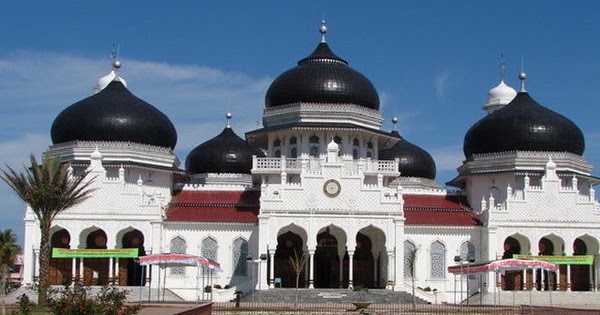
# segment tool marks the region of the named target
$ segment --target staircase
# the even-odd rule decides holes
[[[347,304],[361,300],[368,301],[377,304],[408,304],[412,303],[412,295],[406,292],[383,290],[385,289],[371,289],[367,292],[356,292],[346,289],[298,289],[298,301],[302,303],[324,303]],[[246,295],[241,298],[241,302],[283,303],[294,303],[296,295],[296,289],[290,288],[278,288],[259,291]],[[416,304],[427,304],[428,302],[422,299],[415,297]]]

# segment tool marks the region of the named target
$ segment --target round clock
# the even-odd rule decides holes
[[[326,181],[323,186],[323,190],[326,195],[330,197],[335,197],[339,194],[341,190],[341,186],[339,182],[335,180],[331,179]]]

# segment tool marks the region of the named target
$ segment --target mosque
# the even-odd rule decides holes
[[[135,248],[139,256],[161,253],[191,253],[219,263],[221,270],[181,266],[141,268],[136,258],[122,256],[51,258],[50,283],[61,284],[78,281],[88,285],[163,286],[184,299],[192,300],[208,286],[231,295],[236,291],[267,290],[297,286],[294,261],[302,263],[297,285],[307,289],[364,287],[411,292],[412,286],[436,292],[437,301],[448,301],[466,286],[469,294],[499,290],[595,291],[599,288],[600,210],[593,187],[600,179],[592,175],[592,165],[582,156],[585,146],[584,135],[574,122],[536,102],[525,88],[526,73],[520,73],[521,87],[519,93],[502,81],[491,89],[481,117],[467,132],[464,139],[464,162],[457,166],[457,176],[445,185],[435,182],[436,166],[430,154],[393,130],[383,130],[378,92],[369,80],[332,51],[325,38],[327,27],[321,24],[321,39],[315,50],[273,81],[265,94],[262,127],[238,136],[230,112],[224,129],[218,135],[192,149],[182,165],[173,151],[178,140],[175,127],[164,113],[130,92],[119,72],[120,62],[115,58],[111,72],[99,80],[96,93],[69,106],[56,116],[51,129],[52,144],[45,154],[61,157],[75,177],[87,169],[94,178],[92,198],[56,216],[51,234],[52,248],[113,250]],[[510,258],[514,255],[532,256],[560,264],[555,272],[528,270],[457,278],[447,270],[451,265]],[[32,283],[38,275],[39,229],[30,208],[25,214],[24,283]]]

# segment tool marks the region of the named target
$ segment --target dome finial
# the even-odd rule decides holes
[[[521,82],[521,87],[520,92],[526,92],[525,85],[525,80],[527,79],[527,75],[524,70],[524,59],[522,56],[521,61],[521,71],[519,74],[519,79]]]
[[[504,79],[504,71],[506,66],[504,60],[502,52],[500,55],[500,64],[499,62],[500,76],[502,82]]]
[[[393,130],[396,131],[397,131],[397,124],[399,120],[398,117],[394,116],[391,120],[393,124]]]
[[[232,114],[231,112],[227,112],[225,116],[226,116],[227,122],[226,128],[231,128],[231,122]]]
[[[111,54],[111,56],[113,60],[112,66],[114,71],[115,71],[116,76],[115,79],[119,77],[119,73],[118,72],[122,65],[119,59],[119,48],[120,50],[119,44],[113,43],[113,48]]]
[[[319,28],[319,32],[321,33],[321,43],[326,43],[325,35],[327,32],[327,28],[325,19],[322,19],[321,22],[321,24]]]

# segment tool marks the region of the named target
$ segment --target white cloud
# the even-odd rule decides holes
[[[448,83],[449,76],[450,74],[448,70],[443,70],[442,72],[435,76],[435,93],[437,98],[441,100],[445,97]]]
[[[264,102],[264,96],[271,78],[254,78],[243,73],[229,72],[203,66],[160,63],[125,59],[120,73],[126,79],[130,91],[165,113],[177,128],[179,141],[176,150],[182,162],[193,147],[217,135],[225,126],[225,113],[230,110],[234,115],[232,123],[237,134],[242,137],[245,132],[256,127],[256,121],[260,121]],[[0,126],[0,166],[7,164],[19,170],[33,152],[38,158],[50,143],[50,128],[55,117],[64,109],[73,103],[90,96],[99,78],[110,71],[110,58],[92,58],[51,52],[22,51],[0,56],[0,115],[5,118]],[[22,211],[13,194],[5,186],[0,189],[0,211]],[[21,231],[23,212],[12,213],[3,220],[2,228],[11,228],[15,231]]]

